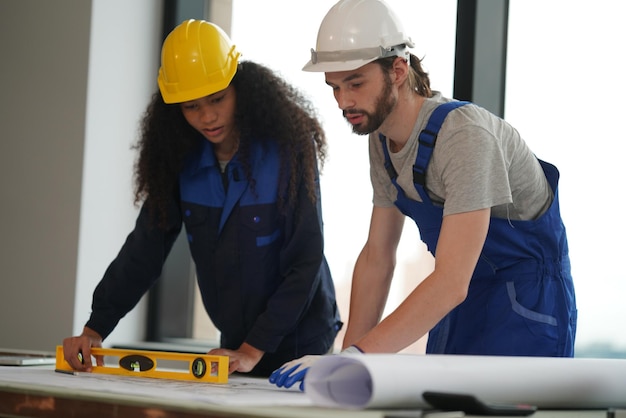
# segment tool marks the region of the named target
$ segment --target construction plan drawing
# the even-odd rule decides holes
[[[626,408],[626,359],[561,358],[459,355],[359,354],[343,354],[323,357],[312,365],[306,376],[305,392],[315,405],[331,407],[360,409],[371,408],[416,408],[428,406],[422,396],[423,392],[435,392],[455,394],[469,394],[487,402],[510,404],[531,404],[543,408],[569,409]]]

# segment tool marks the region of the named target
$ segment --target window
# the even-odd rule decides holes
[[[573,278],[576,286],[578,311],[577,355],[594,354],[604,356],[618,355],[617,351],[626,352],[626,335],[614,330],[621,329],[626,318],[626,305],[622,302],[626,289],[626,274],[622,264],[626,226],[621,218],[626,201],[620,183],[624,179],[622,150],[625,137],[622,128],[623,99],[626,95],[626,85],[623,80],[623,41],[626,37],[626,29],[617,3],[609,1],[555,0],[548,2],[537,0],[510,0],[505,116],[519,131],[539,157],[556,165],[560,171],[560,199],[561,211],[568,233]]]

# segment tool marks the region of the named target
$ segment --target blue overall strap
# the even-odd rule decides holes
[[[413,181],[415,185],[425,186],[425,181],[426,169],[430,160],[437,138],[440,128],[449,112],[468,103],[467,101],[452,101],[440,105],[434,110],[429,119],[425,128],[420,133],[418,138],[419,144],[418,150],[413,171]]]
[[[395,183],[397,177],[397,173],[391,162],[388,149],[386,143],[386,138],[383,134],[379,134],[379,139],[382,145],[384,156],[384,161],[385,159],[384,165],[387,172],[391,180]]]
[[[386,142],[386,138],[383,134],[379,134],[379,138],[380,142],[381,142],[385,160],[384,165],[392,183],[397,189],[398,197],[405,197],[405,194],[403,190],[399,185],[397,181],[398,175],[391,161],[389,154],[388,148]]]

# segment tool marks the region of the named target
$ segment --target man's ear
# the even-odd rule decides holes
[[[393,63],[391,71],[392,75],[392,80],[399,86],[406,80],[408,76],[409,66],[407,60],[401,57],[396,57]]]

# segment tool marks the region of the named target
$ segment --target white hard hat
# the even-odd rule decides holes
[[[400,21],[395,14],[383,0],[341,0],[328,11],[321,24],[318,33],[316,49],[311,49],[311,60],[303,67],[303,71],[318,72],[332,72],[353,70],[377,59],[392,56],[401,56],[408,60],[410,54],[407,48],[415,46],[410,37],[405,34]]]

